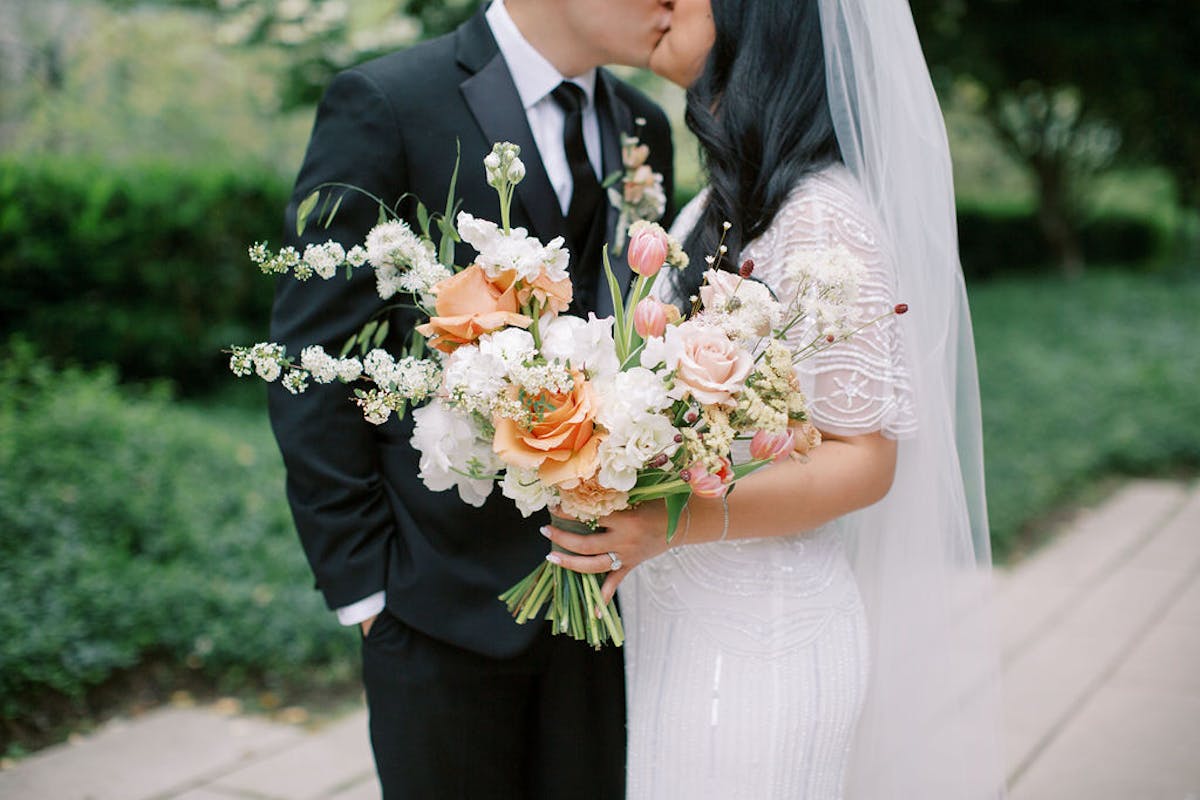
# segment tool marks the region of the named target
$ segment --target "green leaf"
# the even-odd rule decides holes
[[[297,209],[297,217],[296,224],[297,236],[303,236],[308,217],[316,207],[320,197],[320,192],[317,190],[308,195],[299,205]]]
[[[610,264],[607,243],[602,250],[603,264],[611,295],[613,301],[615,321],[615,338],[619,346],[625,342],[625,312],[623,296]],[[618,352],[618,357],[622,361],[628,356],[628,352]]]
[[[417,215],[419,226],[423,235],[429,237],[430,230],[429,227],[429,213],[423,203],[418,202],[417,207]]]
[[[445,209],[445,217],[448,219],[452,218],[454,209],[456,204],[455,200],[457,179],[461,163],[461,141],[456,138],[456,159],[450,182]]]
[[[336,201],[326,217],[323,228],[328,229],[332,223],[335,216],[338,211],[345,196],[344,192]]]
[[[345,358],[350,352],[354,346],[357,339],[357,335],[352,335],[344,344],[341,349],[339,354],[339,358]]]
[[[372,336],[380,324],[377,320],[373,320],[364,325],[358,335],[357,340],[360,350],[365,354],[367,351],[367,346]]]
[[[381,225],[388,221],[388,210],[386,206],[381,203],[379,207],[379,213],[377,223]]]
[[[606,176],[602,182],[602,188],[606,189],[615,185],[623,176],[624,172],[621,170],[617,170]]]
[[[389,332],[390,325],[390,321],[385,319],[379,326],[375,332],[373,339],[373,346],[377,348],[381,347]]]
[[[691,496],[691,492],[666,495],[665,501],[668,517],[667,538],[667,542],[670,543],[674,537],[676,532],[679,519],[682,512]]]

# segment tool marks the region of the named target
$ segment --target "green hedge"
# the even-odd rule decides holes
[[[1033,212],[1022,209],[959,207],[958,224],[960,256],[967,279],[984,280],[1001,276],[1046,272],[1053,258]],[[1079,235],[1085,259],[1088,263],[1143,265],[1163,255],[1165,236],[1153,220],[1105,213],[1086,222]]]
[[[265,334],[272,293],[271,282],[256,271],[246,256],[247,245],[256,240],[279,241],[288,185],[274,174],[153,164],[116,170],[99,164],[64,161],[17,162],[0,160],[0,338],[19,331],[55,360],[116,364],[123,378],[170,377],[186,390],[204,388],[225,377],[221,347],[256,340]]]
[[[1008,277],[971,287],[970,296],[980,374],[989,511],[994,549],[1001,558],[1025,547],[1027,524],[1076,499],[1100,478],[1114,474],[1141,475],[1200,469],[1200,324],[1200,275],[1194,270],[1174,277],[1095,269],[1074,281],[1052,275],[1033,278]]]
[[[194,409],[174,404],[163,391],[139,391],[118,387],[113,372],[54,371],[22,345],[0,355],[0,595],[0,742],[7,731],[28,730],[30,714],[75,703],[79,709],[90,690],[120,672],[158,658],[220,690],[347,681],[354,676],[358,656],[353,636],[338,626],[315,590],[283,498],[283,468],[262,413]]]

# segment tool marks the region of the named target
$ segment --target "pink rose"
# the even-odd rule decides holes
[[[677,367],[675,376],[676,392],[681,388],[703,405],[737,406],[734,396],[742,390],[744,381],[753,368],[753,356],[733,342],[721,330],[694,325],[684,325],[677,329],[680,335]]]
[[[743,279],[738,273],[721,270],[709,269],[704,273],[705,283],[701,287],[699,291],[704,309],[719,309],[724,310],[728,302],[735,294]]]
[[[665,263],[669,249],[669,241],[666,232],[658,225],[636,226],[629,243],[628,262],[631,269],[636,273],[645,277],[651,277],[657,274]]]
[[[660,337],[664,335],[667,323],[667,312],[662,303],[651,297],[646,297],[635,306],[633,321],[635,329],[641,338]]]
[[[750,453],[752,458],[756,460],[771,460],[777,462],[783,461],[793,452],[795,445],[795,432],[790,428],[783,432],[777,433],[768,433],[764,431],[758,431],[753,437],[750,444]]]

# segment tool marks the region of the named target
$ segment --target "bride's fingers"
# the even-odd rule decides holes
[[[544,526],[541,530],[546,537],[559,546],[578,554],[590,556],[603,554],[613,549],[613,545],[610,534],[601,533],[588,535],[573,534],[552,526]]]
[[[554,551],[547,555],[547,560],[575,572],[597,574],[608,572],[612,569],[612,562],[608,554],[598,555],[576,555]]]
[[[619,585],[630,571],[631,567],[623,567],[622,569],[610,573],[604,582],[601,588],[601,592],[605,605],[611,602]]]

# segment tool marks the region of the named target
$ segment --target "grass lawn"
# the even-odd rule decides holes
[[[1011,558],[1036,543],[1042,531],[1037,523],[1059,508],[1085,498],[1101,479],[1116,474],[1162,474],[1200,467],[1200,276],[1148,276],[1096,269],[1075,282],[1056,277],[1009,279],[970,287],[983,405],[989,509],[996,558]]]

